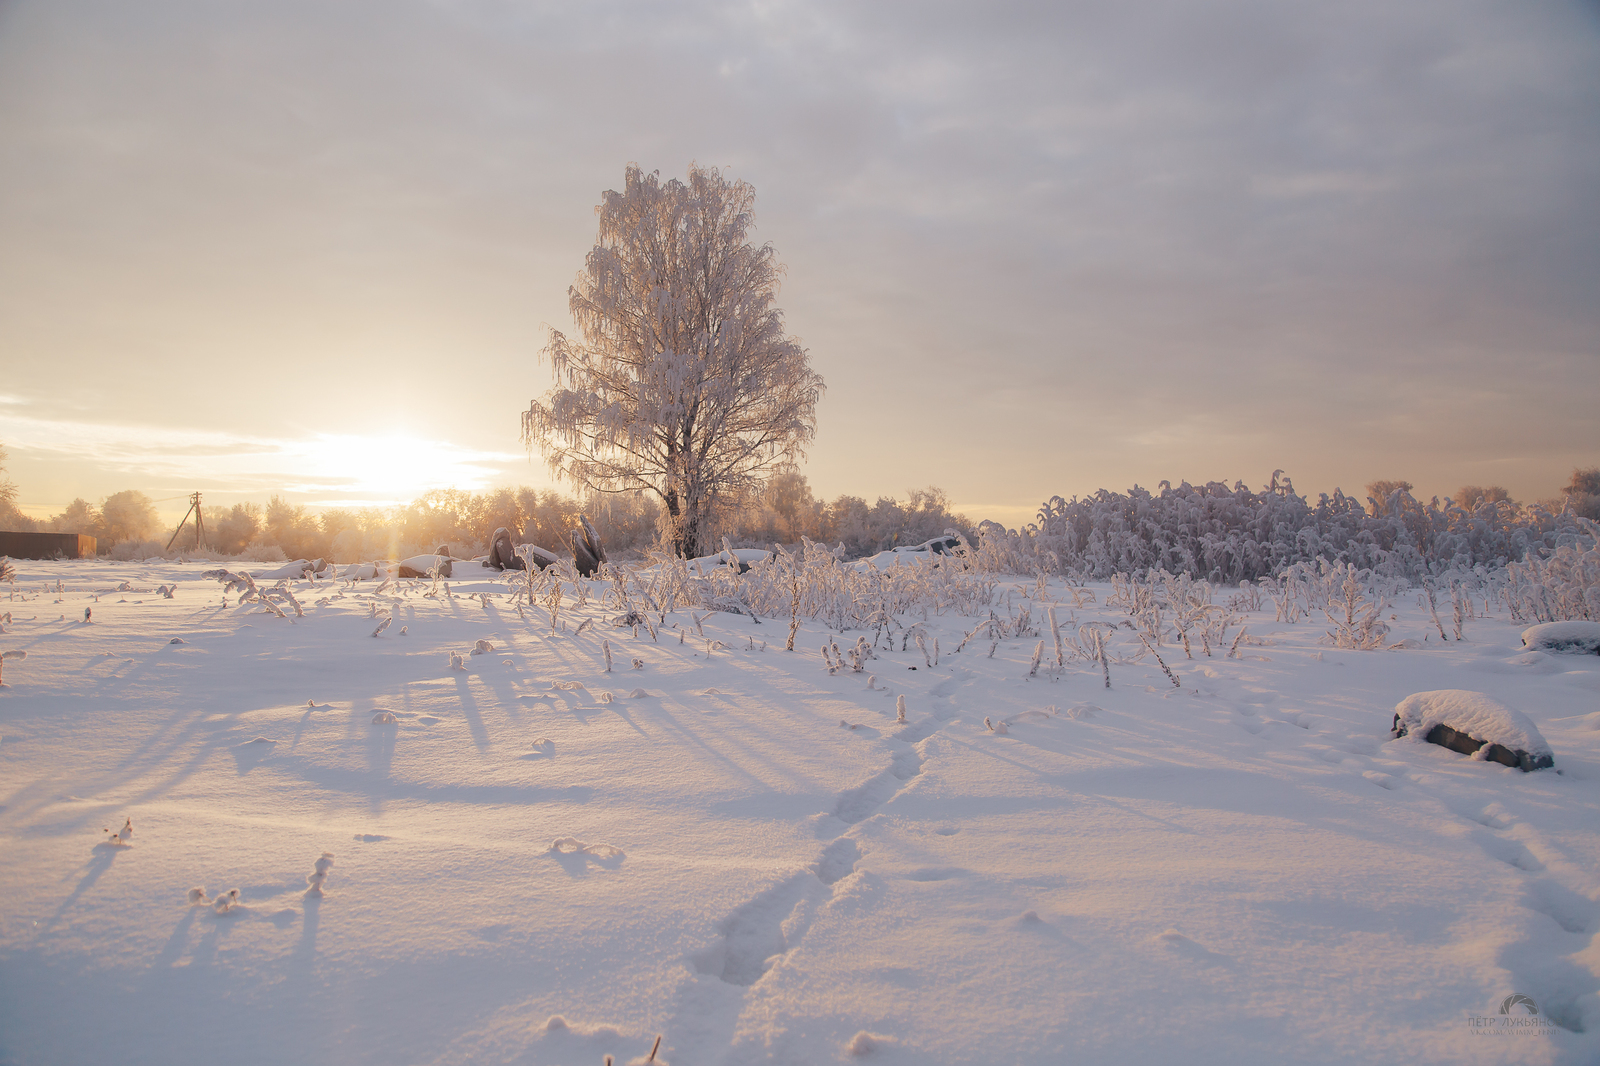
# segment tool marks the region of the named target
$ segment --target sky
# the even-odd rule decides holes
[[[571,331],[565,296],[596,236],[595,206],[631,162],[670,178],[708,164],[756,187],[758,232],[788,269],[778,304],[827,385],[805,471],[817,495],[895,496],[936,484],[971,518],[1026,522],[1045,498],[1181,480],[1265,483],[1281,467],[1306,494],[1403,477],[1424,496],[1497,483],[1522,500],[1552,497],[1574,467],[1600,464],[1600,0],[1275,2],[801,3],[228,2],[0,0],[0,434],[24,511],[40,517],[134,487],[176,520],[193,490],[222,505],[277,493],[313,506],[405,501],[432,487],[552,486],[547,466],[520,442],[520,413],[553,383],[540,354],[550,328]]]

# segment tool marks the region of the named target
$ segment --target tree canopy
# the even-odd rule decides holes
[[[775,304],[782,269],[770,244],[752,244],[754,187],[727,179],[717,169],[691,166],[685,182],[628,166],[623,191],[606,191],[599,206],[599,237],[569,295],[569,309],[584,339],[580,343],[553,329],[543,354],[552,364],[557,386],[523,413],[522,437],[528,447],[541,446],[553,472],[598,493],[646,491],[661,499],[664,538],[682,555],[702,555],[713,546],[718,520],[734,500],[795,463],[814,434],[815,408],[825,385],[798,342],[784,333],[783,313]]]

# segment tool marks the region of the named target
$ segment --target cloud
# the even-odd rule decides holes
[[[782,303],[830,385],[809,473],[818,488],[867,496],[937,480],[952,496],[1029,507],[1048,496],[1171,478],[1262,478],[1283,465],[1302,487],[1361,484],[1393,463],[1442,491],[1510,460],[1524,496],[1600,447],[1600,199],[1600,21],[1581,5],[1448,2],[1287,5],[1257,0],[960,4],[811,2],[553,4],[370,2],[220,6],[183,0],[30,2],[0,12],[0,347],[10,358],[8,389],[74,404],[73,418],[122,424],[131,408],[158,425],[196,425],[239,448],[277,439],[284,409],[307,431],[381,436],[384,413],[478,454],[516,447],[517,413],[549,380],[536,359],[546,324],[568,329],[564,293],[594,237],[592,206],[631,160],[674,176],[694,159],[756,184],[760,230],[789,268]]]
[[[321,434],[274,439],[156,425],[133,425],[27,417],[0,412],[0,432],[15,460],[92,464],[101,471],[149,485],[182,485],[244,497],[281,493],[304,502],[327,505],[375,505],[407,502],[433,488],[480,490],[505,480],[508,468],[527,459],[523,454],[484,451],[396,432],[379,436]]]

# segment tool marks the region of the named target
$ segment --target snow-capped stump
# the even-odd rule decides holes
[[[1460,753],[1527,771],[1554,767],[1551,749],[1530,719],[1522,713],[1506,706],[1484,693],[1465,690],[1436,690],[1410,695],[1396,706],[1391,734],[1396,738],[1413,735]]]
[[[1531,650],[1559,653],[1600,654],[1600,622],[1581,620],[1571,620],[1541,624],[1526,629],[1522,634],[1522,643]]]
[[[397,723],[398,719],[392,712],[386,711],[380,711],[372,717],[372,724],[385,725]]]

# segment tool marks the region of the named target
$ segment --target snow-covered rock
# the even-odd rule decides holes
[[[268,571],[256,572],[251,575],[256,582],[288,579],[301,579],[310,574],[318,572],[318,565],[322,560],[313,561],[304,559],[298,559],[284,564],[278,568]]]
[[[1522,631],[1522,643],[1530,649],[1546,652],[1600,654],[1600,622],[1581,620],[1568,620],[1537,625]]]
[[[1395,737],[1413,736],[1486,761],[1494,761],[1528,771],[1554,766],[1550,747],[1532,721],[1523,713],[1505,705],[1484,693],[1466,690],[1435,690],[1416,693],[1405,698],[1395,708],[1393,731]]]
[[[424,554],[401,560],[398,565],[398,573],[400,577],[430,577],[429,570],[436,567],[440,576],[447,578],[452,576],[452,560],[448,556],[436,554]]]

